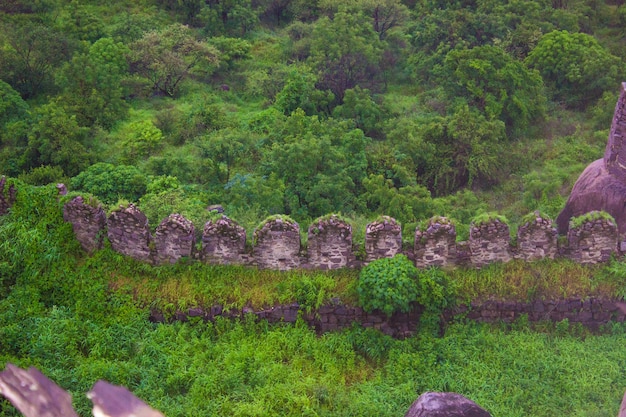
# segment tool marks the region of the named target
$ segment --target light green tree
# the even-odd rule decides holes
[[[546,99],[543,90],[543,85],[541,77],[538,72],[527,68],[521,62],[516,60],[499,47],[491,46],[481,46],[470,49],[453,50],[447,54],[439,79],[451,99],[462,98],[471,106],[481,111],[488,120],[501,120],[510,128],[520,130],[528,126],[530,122],[544,114]]]
[[[130,57],[131,71],[151,81],[153,92],[164,94],[168,96],[175,96],[182,81],[195,72],[202,72],[209,75],[218,64],[218,51],[204,42],[198,41],[188,27],[178,24],[174,24],[159,30],[147,32],[142,38],[130,45],[131,52]]]
[[[310,65],[318,71],[321,89],[330,89],[339,103],[342,101],[346,90],[358,86],[372,90],[379,89],[382,82],[380,64],[384,45],[370,23],[369,18],[362,13],[352,13],[342,10],[334,14],[333,18],[324,17],[319,19],[316,23],[312,34],[309,61]]]
[[[537,45],[530,53],[526,59],[526,63],[540,72],[555,98],[572,107],[583,107],[596,101],[608,88],[615,88],[618,82],[622,61],[603,47],[599,43],[593,36],[582,33],[570,33],[566,31],[552,31],[541,38]]]
[[[34,122],[28,136],[28,147],[23,156],[23,165],[26,169],[42,165],[60,166],[66,175],[72,176],[77,174],[91,163],[94,157],[86,147],[88,129],[80,126],[77,121],[76,116],[68,114],[62,106],[53,101],[36,109],[33,116]]]
[[[59,80],[64,89],[63,99],[67,108],[77,115],[79,123],[84,126],[99,125],[109,129],[114,123],[126,115],[128,106],[123,97],[122,80],[128,73],[128,66],[126,57],[130,50],[120,42],[116,43],[110,38],[101,38],[89,47],[88,53],[75,55],[72,60],[63,67]]]

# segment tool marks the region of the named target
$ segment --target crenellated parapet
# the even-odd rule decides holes
[[[423,268],[433,266],[443,267],[456,264],[457,252],[456,239],[457,237],[455,225],[447,218],[437,216],[430,219],[423,231],[418,227],[415,233],[414,248],[415,262],[417,267]]]
[[[365,241],[365,262],[367,263],[378,259],[387,258],[391,258],[402,251],[402,234],[401,225],[394,219],[388,216],[382,216],[366,226]]]
[[[471,261],[472,265],[479,267],[496,262],[509,262],[512,258],[509,227],[505,220],[495,216],[470,224],[470,230],[469,245]]]
[[[318,269],[335,269],[348,267],[354,262],[355,258],[352,249],[352,226],[337,215],[332,215],[315,220],[308,228],[308,262],[311,268]]]
[[[298,268],[300,265],[299,253],[301,248],[300,231],[298,223],[297,223],[287,216],[276,215],[268,219],[254,231],[254,245],[252,253],[258,267],[264,269],[269,269],[286,270]]]
[[[527,261],[537,260],[546,258],[553,259],[557,256],[558,250],[557,231],[553,224],[552,220],[542,215],[537,211],[528,216],[523,224],[518,228],[517,237],[517,258]]]
[[[106,229],[107,221],[106,214],[100,204],[94,200],[91,200],[86,203],[82,196],[78,196],[64,205],[63,219],[67,222],[71,223],[75,235],[81,246],[86,252],[91,253],[102,248],[104,233]]]
[[[154,239],[156,254],[156,262],[161,263],[176,263],[181,257],[190,258],[193,254],[195,243],[195,236],[193,223],[179,214],[172,214],[160,223],[155,232]]]
[[[113,250],[124,255],[143,261],[153,261],[153,240],[148,223],[147,217],[133,204],[129,204],[128,207],[121,207],[117,210],[112,212],[107,219],[107,235]]]
[[[611,255],[616,252],[616,248],[618,244],[618,230],[616,222],[606,213],[598,212],[591,212],[579,218],[572,219],[567,237],[568,237],[567,256],[579,263],[584,264],[591,264],[610,261]]]
[[[621,253],[616,222],[606,213],[592,213],[573,220],[568,235],[557,243],[557,235],[551,220],[538,213],[530,214],[518,229],[516,241],[512,241],[506,220],[494,214],[483,216],[471,224],[469,241],[457,241],[456,227],[448,218],[436,216],[430,219],[424,227],[415,229],[413,248],[402,250],[402,226],[392,217],[382,216],[366,226],[364,248],[354,247],[352,226],[336,214],[317,219],[307,228],[308,240],[307,250],[303,250],[299,224],[287,216],[272,216],[259,225],[254,232],[254,240],[250,246],[246,245],[246,231],[234,221],[223,215],[207,222],[204,227],[200,243],[196,242],[195,228],[191,221],[178,214],[171,215],[161,222],[152,237],[147,218],[136,206],[121,207],[106,217],[102,208],[94,201],[76,197],[64,205],[64,219],[72,224],[75,235],[85,250],[91,252],[101,247],[103,236],[107,236],[113,250],[139,260],[152,263],[173,263],[181,258],[196,259],[212,264],[238,264],[268,269],[286,270],[298,268],[331,269],[358,267],[369,262],[401,253],[408,254],[419,268],[436,267],[481,267],[496,262],[507,262],[515,258],[527,261],[559,257],[570,258],[581,263],[605,262],[615,253]]]
[[[245,229],[232,220],[225,216],[219,218],[210,220],[205,224],[202,236],[202,240],[201,259],[205,262],[219,264],[238,264],[243,263],[242,256],[244,254],[246,245],[246,233]]]

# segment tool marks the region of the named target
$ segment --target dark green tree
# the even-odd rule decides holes
[[[145,193],[148,182],[148,178],[134,166],[122,165],[117,166],[107,163],[97,163],[92,165],[76,176],[71,179],[71,188],[80,191],[84,191],[92,194],[105,204],[115,204],[118,200],[123,199],[133,202],[138,201],[141,196]]]
[[[42,24],[28,23],[24,24],[0,23],[0,78],[11,85],[25,99],[32,98],[43,92],[54,92],[54,73],[57,68],[70,57],[73,48],[63,34]]]
[[[275,174],[278,178],[283,180],[285,185],[285,196],[288,213],[297,218],[319,216],[332,212],[351,211],[358,207],[361,180],[365,177],[367,162],[365,152],[367,139],[359,129],[351,129],[348,123],[329,120],[322,122],[315,116],[306,116],[302,110],[296,110],[288,119],[282,128],[274,133],[277,137],[270,148],[266,150],[262,160],[263,173],[267,175]]]
[[[251,30],[257,26],[259,18],[257,12],[252,5],[252,0],[206,0],[206,5],[198,16],[204,26],[207,35],[214,36],[224,35],[242,37],[246,36]]]
[[[27,169],[42,165],[60,166],[66,175],[74,176],[87,167],[94,158],[86,146],[87,142],[88,129],[80,126],[77,121],[76,116],[68,114],[64,108],[58,103],[53,101],[36,109],[33,116],[34,122],[28,136],[28,146],[23,158],[23,167]]]

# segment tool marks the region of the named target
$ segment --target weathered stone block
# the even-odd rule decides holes
[[[136,207],[131,203],[127,208],[121,207],[119,210],[112,212],[107,221],[108,237],[112,247],[117,252],[126,255],[138,260],[147,261],[152,261],[153,257],[152,246],[153,242],[148,223],[147,217]]]
[[[437,266],[441,267],[449,265],[454,265],[456,262],[456,230],[454,225],[445,217],[432,217],[424,231],[417,228],[415,233],[414,246],[415,263],[417,267],[422,268],[433,266]]]
[[[191,221],[178,214],[172,214],[163,220],[156,230],[154,239],[156,252],[156,260],[160,263],[174,263],[183,257],[191,258],[195,242],[195,236],[194,227]]]

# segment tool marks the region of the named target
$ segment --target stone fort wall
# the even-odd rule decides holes
[[[412,247],[403,246],[400,224],[390,217],[382,216],[366,226],[364,247],[358,247],[352,240],[352,226],[337,215],[323,216],[307,228],[308,244],[303,246],[300,237],[300,226],[286,216],[273,216],[254,231],[254,242],[246,242],[246,231],[234,221],[223,215],[204,224],[200,241],[196,241],[195,224],[178,214],[172,214],[161,222],[153,235],[146,217],[136,206],[121,207],[107,216],[103,209],[96,201],[78,196],[64,205],[64,220],[72,224],[75,236],[85,251],[90,253],[102,247],[104,239],[108,239],[113,250],[135,259],[154,264],[175,263],[181,258],[194,259],[206,263],[243,265],[276,270],[358,268],[372,261],[402,253],[408,256],[419,268],[467,266],[479,268],[494,262],[507,262],[514,259],[530,261],[542,259],[567,258],[583,264],[593,264],[608,261],[613,254],[621,255],[626,252],[626,242],[622,241],[615,222],[605,216],[588,216],[589,220],[569,229],[566,236],[558,236],[552,220],[537,213],[519,227],[515,239],[511,239],[508,225],[496,217],[470,226],[469,241],[458,241],[454,224],[444,217],[432,217],[424,228],[416,230]],[[5,214],[13,203],[17,191],[12,187],[5,191],[5,180],[0,178],[0,214]]]
[[[585,265],[608,261],[612,254],[620,254],[621,246],[617,226],[612,220],[599,216],[570,229],[567,236],[558,237],[552,220],[537,214],[518,228],[516,239],[511,239],[509,225],[497,218],[471,225],[469,241],[457,242],[455,225],[443,217],[433,217],[424,228],[415,230],[413,247],[403,247],[401,227],[393,218],[383,216],[366,226],[364,249],[357,247],[352,240],[352,226],[339,216],[331,215],[318,219],[307,228],[308,244],[303,246],[300,237],[300,226],[286,216],[273,216],[255,230],[253,242],[246,242],[246,231],[234,221],[223,215],[203,225],[201,239],[196,243],[193,224],[177,213],[163,220],[153,236],[145,214],[132,204],[113,212],[107,217],[102,208],[88,204],[79,196],[64,205],[64,219],[71,223],[76,237],[86,251],[91,252],[102,246],[104,236],[108,237],[114,250],[135,259],[155,264],[172,263],[184,258],[215,264],[237,264],[269,269],[286,270],[299,268],[324,270],[351,267],[359,267],[372,261],[402,253],[408,256],[420,268],[435,266],[466,266],[479,268],[494,262],[507,262],[514,259],[530,261],[548,258],[567,257]]]

